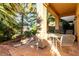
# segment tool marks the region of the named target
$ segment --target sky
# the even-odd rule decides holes
[[[73,21],[75,17],[74,15],[72,16],[61,17],[61,19],[63,19],[67,21]]]

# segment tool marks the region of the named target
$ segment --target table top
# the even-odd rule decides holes
[[[58,34],[49,33],[48,36],[49,37],[60,37],[66,35],[70,35],[75,36],[72,34],[60,34],[56,33]]]
[[[49,35],[48,33],[48,37],[60,37],[64,34],[54,34],[50,33]]]

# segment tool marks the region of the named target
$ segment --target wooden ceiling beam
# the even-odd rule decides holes
[[[59,14],[53,5],[52,6],[50,2],[49,4],[49,6],[59,17],[60,15]]]
[[[55,11],[50,7],[50,3],[45,3],[43,4],[52,15],[56,17],[61,17],[57,14],[59,13],[55,13],[57,12]]]

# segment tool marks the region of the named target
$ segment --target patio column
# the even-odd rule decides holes
[[[55,29],[58,33],[60,29],[59,30],[60,20],[58,19],[61,19],[57,16],[55,16]]]
[[[47,8],[42,4],[44,3],[38,3],[37,6],[37,11],[38,15],[41,19],[41,24],[40,37],[42,39],[47,39]]]
[[[78,44],[79,44],[79,4],[77,4],[76,16],[76,26],[75,29],[76,27],[76,32]]]

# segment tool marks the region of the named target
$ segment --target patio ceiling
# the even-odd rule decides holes
[[[76,13],[76,9],[77,3],[45,3],[44,5],[47,7],[48,11],[52,13],[54,15],[58,15],[59,17],[68,16],[75,15]]]

